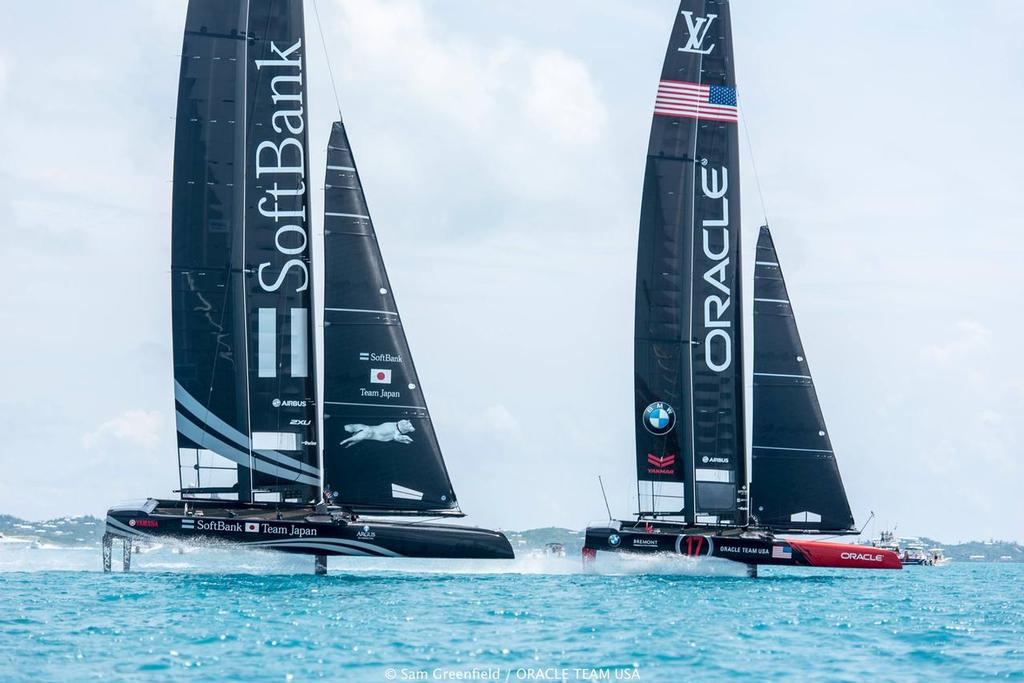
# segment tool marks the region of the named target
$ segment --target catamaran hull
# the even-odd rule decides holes
[[[587,529],[584,546],[584,558],[593,559],[598,551],[648,554],[663,553],[695,557],[713,557],[751,565],[809,566],[872,569],[898,569],[902,567],[899,557],[891,551],[848,544],[751,536],[727,536],[697,533],[693,530],[618,526],[613,525],[606,527],[591,527]]]
[[[172,507],[177,501],[159,501],[155,509],[149,510],[150,505],[109,509],[106,520],[106,535],[136,542],[150,542],[169,539],[202,544],[233,544],[250,548],[323,556],[393,557],[461,559],[514,559],[514,553],[508,540],[501,532],[469,527],[360,518],[356,521],[332,520],[327,514],[321,522],[309,507],[300,515],[291,510],[285,519],[277,519],[273,508],[246,508],[238,510],[234,515],[185,514],[184,509]],[[170,509],[161,509],[160,503],[167,503]]]

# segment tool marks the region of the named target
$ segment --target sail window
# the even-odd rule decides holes
[[[713,482],[697,482],[697,506],[703,511],[733,511],[736,506],[736,484]]]
[[[308,320],[308,310],[304,308],[291,308],[291,377],[308,377],[308,359],[307,354],[308,344],[307,331],[309,327]]]
[[[641,513],[658,513],[662,514],[679,513],[683,511],[685,504],[684,492],[685,488],[683,482],[671,482],[648,480],[639,480],[639,499]]]
[[[299,450],[298,437],[298,433],[264,432],[252,432],[252,448],[255,450],[279,450],[292,451]]]
[[[700,482],[708,482],[733,483],[733,471],[729,470],[699,468],[695,472],[695,479]]]
[[[791,514],[790,518],[791,522],[806,523],[821,523],[821,515],[810,511],[803,511],[801,512]]]
[[[273,308],[258,308],[258,332],[257,336],[258,350],[258,376],[262,378],[276,377],[276,343],[277,339],[276,318],[277,311]]]
[[[392,497],[394,498],[412,500],[422,500],[423,496],[422,492],[392,483],[391,487],[392,489]]]
[[[236,463],[210,450],[193,448],[178,448],[181,487],[187,489],[210,488],[229,488],[237,485],[237,468]]]

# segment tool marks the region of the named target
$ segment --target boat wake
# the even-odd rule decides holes
[[[580,557],[575,554],[565,557],[526,554],[511,560],[463,560],[404,558],[330,557],[329,575],[383,575],[418,574],[441,575],[590,575],[613,576],[640,575],[743,575],[742,565],[718,560],[696,560],[680,556],[650,555],[602,554],[593,566],[585,568]],[[134,557],[131,572],[184,572],[208,574],[249,574],[258,575],[285,574],[306,575],[312,570],[311,557],[243,548],[228,544],[218,546],[172,543],[152,545]],[[58,571],[84,572],[102,571],[100,547],[66,547],[46,544],[41,549],[21,545],[0,547],[0,573]],[[119,558],[114,559],[115,574],[119,564]]]

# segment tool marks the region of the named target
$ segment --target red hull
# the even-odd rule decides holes
[[[866,569],[902,569],[902,563],[895,552],[874,547],[822,541],[772,537],[765,535],[720,535],[696,533],[688,529],[656,523],[611,521],[606,525],[596,525],[587,528],[584,546],[585,561],[592,563],[598,551],[625,552],[645,554],[660,553],[678,554],[693,557],[714,557],[742,563],[747,565],[804,566]]]
[[[889,550],[863,546],[816,541],[786,539],[787,543],[801,552],[811,566],[826,567],[884,569],[902,569],[902,564],[897,554]]]

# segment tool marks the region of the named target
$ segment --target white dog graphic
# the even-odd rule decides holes
[[[374,426],[370,426],[363,424],[353,424],[345,425],[344,430],[353,435],[339,443],[347,448],[366,440],[382,442],[397,442],[403,444],[409,444],[414,441],[407,434],[416,431],[410,420],[400,420],[396,422],[387,422]]]

